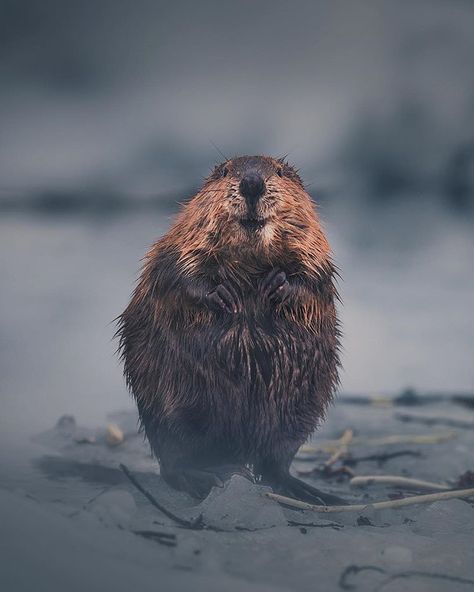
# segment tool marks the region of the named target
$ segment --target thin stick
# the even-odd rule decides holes
[[[355,476],[350,481],[350,486],[359,487],[375,484],[390,485],[397,487],[412,489],[425,489],[435,491],[448,491],[453,489],[447,485],[416,479],[393,475],[370,475],[366,476]]]
[[[391,459],[398,458],[403,456],[420,457],[421,453],[416,451],[408,450],[399,450],[392,452],[382,452],[378,453],[370,454],[366,456],[357,457],[353,456],[345,460],[345,464],[352,466],[356,465],[361,462],[376,461],[380,464],[384,463]]]
[[[353,431],[347,428],[340,439],[338,448],[337,448],[329,459],[325,461],[324,466],[325,469],[328,469],[338,461],[343,455],[347,454],[348,446],[353,438]]]
[[[341,506],[323,506],[315,505],[277,494],[267,492],[265,495],[283,505],[301,509],[309,510],[321,513],[354,512],[359,512],[370,507],[376,509],[398,508],[411,505],[435,502],[437,501],[455,498],[468,498],[474,496],[474,488],[468,489],[454,490],[430,494],[415,496],[408,498],[364,504],[360,504]]]
[[[166,516],[181,526],[183,526],[195,530],[199,530],[203,528],[202,515],[200,514],[196,519],[189,520],[182,518],[173,513],[156,500],[149,491],[144,488],[124,464],[119,464],[120,468],[133,485],[147,498],[149,502]]]
[[[350,444],[355,445],[363,444],[377,446],[395,444],[435,444],[444,442],[456,437],[456,432],[451,431],[422,435],[395,435],[379,438],[353,438]],[[336,440],[328,440],[322,443],[318,446],[304,445],[300,447],[298,455],[301,459],[305,459],[307,454],[312,454],[320,452],[332,453],[337,450],[340,445],[341,439]]]

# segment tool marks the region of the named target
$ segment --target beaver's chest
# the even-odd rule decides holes
[[[224,318],[204,327],[199,327],[191,339],[195,340],[193,349],[199,358],[197,366],[213,377],[216,384],[234,384],[237,389],[246,393],[276,391],[291,388],[301,388],[310,380],[309,375],[314,374],[320,354],[320,340],[316,334],[296,323],[280,317],[277,313],[260,309],[256,305],[231,318]]]

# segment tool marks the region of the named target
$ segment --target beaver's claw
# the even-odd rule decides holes
[[[206,295],[206,302],[211,309],[218,310],[223,310],[231,314],[235,314],[239,312],[240,306],[238,296],[234,288],[229,284],[219,284],[215,289]]]
[[[290,286],[285,272],[278,269],[273,269],[262,282],[261,289],[264,297],[273,302],[278,303],[284,302],[288,297],[290,293]]]

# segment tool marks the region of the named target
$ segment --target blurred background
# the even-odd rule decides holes
[[[333,246],[336,263],[340,268],[344,335],[342,393],[397,393],[408,386],[423,392],[471,392],[474,388],[474,34],[474,4],[469,0],[373,0],[186,2],[87,0],[0,0],[0,385],[2,434],[33,433],[51,426],[64,413],[73,413],[81,423],[99,423],[107,411],[132,405],[124,385],[113,341],[114,319],[126,305],[146,249],[167,229],[180,203],[190,197],[222,155],[255,154],[285,155],[296,165],[316,202]]]

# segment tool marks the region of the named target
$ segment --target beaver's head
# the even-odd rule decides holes
[[[307,254],[326,249],[313,203],[295,169],[283,160],[265,156],[242,156],[225,161],[216,167],[196,196],[187,204],[170,236],[180,246],[181,258],[191,268],[202,255],[211,256],[231,250],[236,261],[240,253],[244,258],[251,252],[269,259],[301,251]]]
[[[292,188],[302,190],[302,183],[295,170],[284,161],[262,156],[242,156],[225,162],[217,166],[208,181],[213,186],[218,186],[222,192],[220,196],[222,209],[222,215],[227,217],[228,221],[234,223],[235,230],[258,236],[268,230],[268,226],[273,224],[284,201],[287,192]]]

